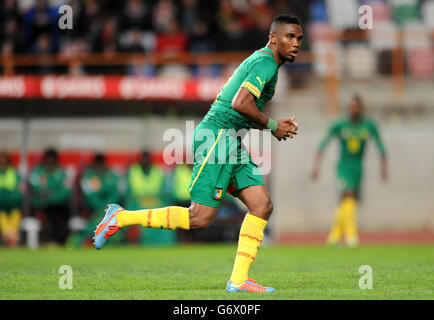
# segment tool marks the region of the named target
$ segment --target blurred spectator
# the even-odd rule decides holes
[[[45,33],[41,33],[38,37],[34,46],[30,51],[33,54],[43,55],[47,55],[53,53],[53,48],[51,47],[50,38],[49,34]],[[39,62],[34,68],[37,73],[46,74],[52,73],[55,67],[51,64],[49,58],[42,58]]]
[[[37,54],[48,54],[52,53],[52,49],[50,41],[50,37],[49,34],[45,33],[42,33],[37,37],[34,48],[31,51],[32,53]]]
[[[164,32],[158,34],[157,39],[157,43],[156,47],[157,51],[165,53],[169,56],[178,53],[183,52],[187,50],[188,40],[187,35],[183,31],[179,29],[178,21],[176,19],[172,19],[168,24]]]
[[[86,40],[89,46],[89,49],[93,52],[102,52],[103,50],[104,44],[107,40],[107,36],[110,37],[110,42],[114,34],[107,33],[103,36],[105,25],[110,23],[111,19],[104,20],[101,16],[89,22],[88,28],[87,29]]]
[[[244,47],[243,41],[244,33],[240,21],[235,19],[230,19],[232,20],[228,20],[221,33],[218,42],[218,51],[240,51],[244,50],[245,46]]]
[[[65,244],[68,234],[68,221],[70,214],[69,203],[70,189],[67,183],[66,171],[58,164],[58,152],[54,149],[46,149],[41,163],[32,170],[29,181],[30,185],[32,198],[31,197],[32,208],[35,212],[44,214],[42,218],[48,222],[51,233],[51,238],[59,244]]]
[[[88,52],[87,43],[82,38],[78,37],[73,37],[68,40],[62,49],[61,55],[66,58],[75,58],[71,64],[69,64],[67,73],[74,76],[80,76],[85,74],[84,68],[80,61],[79,57],[87,52]]]
[[[82,35],[82,36],[85,35],[85,29],[86,21],[85,8],[86,6],[84,1],[82,0],[70,0],[69,5],[71,6],[73,15],[73,19],[74,33]]]
[[[5,21],[4,25],[3,36],[2,35],[3,40],[3,44],[8,42],[11,47],[12,45],[12,52],[14,53],[18,53],[23,51],[25,42],[24,36],[19,28],[18,24],[17,19],[13,18],[9,18]]]
[[[119,179],[117,175],[107,166],[104,154],[96,154],[92,165],[88,166],[85,170],[80,181],[81,190],[84,197],[84,204],[86,211],[90,213],[90,218],[86,229],[85,229],[78,242],[81,243],[86,235],[90,235],[93,231],[101,218],[104,214],[104,210],[109,203],[118,203],[120,198],[118,187]]]
[[[1,49],[1,55],[5,57],[13,55],[14,51],[14,47],[12,42],[11,41],[7,41],[3,43]]]
[[[98,40],[99,40],[99,45],[101,49],[107,48],[107,47],[112,45],[117,48],[117,40],[116,42],[117,36],[117,20],[115,17],[111,17],[107,19],[106,19],[104,23],[103,28]]]
[[[194,25],[190,38],[189,43],[189,50],[193,52],[211,52],[215,50],[215,44],[213,40],[210,36],[209,27],[205,21],[197,21]]]
[[[1,8],[0,18],[3,19],[0,21],[5,21],[7,17],[15,20],[20,19],[19,10],[18,11],[17,1],[15,0],[5,0],[3,1],[3,5]]]
[[[29,47],[31,48],[31,44],[33,44],[40,38],[41,34],[49,35],[48,40],[50,44],[48,47],[57,48],[58,36],[59,29],[57,24],[58,20],[58,8],[50,8],[48,5],[46,0],[36,0],[34,7],[29,10],[24,16],[23,19],[25,26],[27,42]]]
[[[89,0],[91,1],[86,1],[85,10],[85,16],[87,21],[89,22],[94,20],[102,16],[102,12],[101,7],[98,1],[96,0]]]
[[[184,164],[177,164],[173,170],[171,178],[173,203],[178,206],[189,207],[191,199],[190,200],[190,195],[188,191],[188,186],[190,185],[192,174],[192,170],[191,165]]]
[[[144,53],[145,51],[142,39],[142,34],[140,30],[141,29],[135,28],[129,32],[122,45],[122,51],[132,53]]]
[[[163,171],[159,166],[152,163],[150,153],[144,150],[140,162],[132,164],[128,171],[127,180],[127,185],[126,208],[129,210],[135,210],[162,207],[166,204],[164,200],[164,185],[165,177]],[[140,233],[141,243],[173,243],[175,240],[175,233],[170,230],[148,229],[142,229],[136,228],[135,232]]]
[[[128,192],[127,193],[126,205],[129,210],[135,210],[145,208],[161,207],[163,202],[162,198],[164,177],[163,171],[159,166],[155,165],[151,162],[151,157],[149,151],[144,151],[139,162],[132,164],[128,170],[127,181]]]
[[[200,10],[198,6],[198,0],[183,0],[182,3],[182,15],[181,22],[182,28],[188,35],[192,35],[193,34],[197,24],[198,24],[201,19],[201,15]]]
[[[0,152],[0,231],[3,241],[7,244],[12,246],[16,245],[19,239],[19,230],[21,219],[21,206],[22,196],[19,190],[19,176],[15,168],[10,163],[8,154],[4,152]]]
[[[252,14],[254,18],[254,24],[245,34],[243,44],[245,44],[245,50],[253,50],[261,48],[265,46],[268,41],[268,37],[271,23],[274,16],[275,15],[271,7],[264,5],[255,8]]]
[[[175,19],[177,15],[177,11],[174,4],[171,0],[160,0],[155,6],[153,12],[153,24],[154,30],[158,33],[165,32],[169,28],[169,24]]]
[[[100,215],[103,213],[106,206],[111,203],[116,203],[119,201],[118,184],[118,176],[107,166],[104,154],[96,154],[94,158],[93,164],[87,167],[81,178],[81,187],[84,197],[84,204],[91,213]]]
[[[146,30],[152,30],[151,12],[150,1],[128,0],[125,5],[124,9],[120,17],[120,28],[123,30],[135,29]]]
[[[210,35],[209,30],[208,24],[204,21],[199,21],[194,25],[193,33],[190,38],[189,43],[189,51],[194,52],[212,52],[216,49],[214,41]],[[203,65],[205,66],[193,65],[193,75],[196,77],[214,77],[219,75],[219,69],[217,65]]]

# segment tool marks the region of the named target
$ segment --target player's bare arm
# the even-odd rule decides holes
[[[314,181],[316,181],[318,179],[319,175],[319,170],[323,155],[323,153],[322,151],[318,151],[316,154],[314,161],[314,163],[311,175],[311,179]]]
[[[232,103],[232,108],[238,112],[242,115],[255,123],[262,128],[266,128],[270,118],[260,111],[254,101],[255,97],[246,89],[242,87],[238,91],[234,97]],[[288,137],[293,138],[293,136],[297,134],[298,124],[294,121],[295,117],[287,119],[282,119],[277,121],[277,129],[272,133],[279,141],[282,139],[286,140]]]
[[[382,155],[381,160],[381,178],[385,183],[388,179],[387,160],[387,156],[386,155]]]

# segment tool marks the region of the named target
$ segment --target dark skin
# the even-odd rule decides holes
[[[362,120],[364,111],[364,105],[359,97],[355,97],[348,106],[348,110],[350,117],[352,123],[357,124]],[[319,178],[319,171],[320,165],[322,161],[323,155],[323,151],[318,151],[315,157],[314,164],[311,176],[312,180],[315,181]],[[381,165],[380,176],[382,181],[386,182],[388,177],[387,172],[387,159],[384,154],[381,158]],[[342,195],[342,197],[356,197],[356,190],[346,190]]]
[[[142,156],[140,163],[142,167],[144,172],[148,173],[150,171],[152,163],[150,154],[146,152]]]
[[[266,47],[272,50],[274,59],[279,67],[286,62],[294,62],[301,44],[303,34],[300,26],[296,24],[283,24],[272,25],[269,36],[269,40]],[[236,195],[246,206],[251,214],[268,221],[273,209],[273,205],[265,186],[261,185],[247,187],[243,189]],[[240,88],[232,101],[232,108],[254,123],[258,129],[265,129],[269,119],[264,113],[259,110],[255,103],[255,98],[246,88]],[[218,208],[203,205],[192,201],[189,208],[190,224],[190,229],[206,228],[212,223]],[[294,137],[297,133],[298,125],[295,121],[295,117],[284,119],[277,120],[278,127],[273,134],[279,141]]]
[[[43,165],[49,170],[53,170],[57,168],[58,162],[58,161],[57,157],[53,156],[46,156],[43,161]]]

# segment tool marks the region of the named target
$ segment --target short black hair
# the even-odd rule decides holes
[[[273,18],[270,29],[271,32],[274,31],[274,30],[277,25],[286,24],[293,24],[300,25],[300,23],[297,17],[294,16],[289,14],[281,14]]]
[[[94,163],[95,165],[100,164],[105,164],[105,158],[104,154],[100,153],[96,153],[98,154],[95,154],[94,159]]]
[[[49,157],[56,159],[57,161],[58,157],[58,153],[56,149],[52,148],[47,148],[44,152],[44,158],[51,158]]]

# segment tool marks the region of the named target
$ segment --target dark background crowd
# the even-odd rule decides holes
[[[80,0],[62,1],[71,6],[73,11],[73,30],[65,32],[58,27],[59,11],[59,1],[36,0],[27,5],[21,4],[20,0],[5,0],[0,15],[0,40],[2,53],[19,53],[34,54],[43,53],[106,52],[143,52],[186,51],[201,52],[224,51],[242,51],[263,46],[269,30],[270,22],[277,12],[286,12],[288,8],[288,1],[277,0],[271,1],[262,0],[250,1],[214,0],[205,1],[193,0],[129,0],[125,1],[107,0]],[[291,1],[291,10],[303,20],[307,15],[310,1],[298,1]]]

